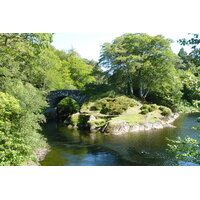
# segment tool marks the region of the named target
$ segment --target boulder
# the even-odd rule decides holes
[[[95,120],[96,119],[92,114],[89,118],[89,121]]]
[[[140,125],[139,128],[140,131],[144,131],[145,130],[145,126],[144,125]]]
[[[153,129],[162,129],[163,127],[163,126],[162,122],[158,121],[156,122],[152,125],[153,127]]]
[[[151,130],[153,126],[150,122],[145,122],[144,125],[144,130]]]
[[[137,123],[136,125],[130,126],[129,132],[132,132],[130,133],[134,132],[138,132],[140,129],[140,127]]]
[[[107,126],[105,131],[108,133],[116,135],[126,134],[125,133],[129,132],[130,128],[130,126],[127,122],[123,120],[118,120],[120,121],[113,121],[109,122]]]

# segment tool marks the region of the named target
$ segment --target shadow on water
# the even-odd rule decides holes
[[[47,138],[51,148],[51,150],[43,161],[41,161],[41,165],[48,166],[158,166],[181,165],[187,165],[187,163],[181,162],[177,162],[173,154],[166,152],[167,146],[167,142],[166,138],[172,139],[176,139],[178,136],[183,138],[188,135],[198,140],[198,131],[190,129],[197,124],[196,118],[200,115],[199,113],[193,113],[191,114],[182,114],[173,124],[178,128],[166,128],[159,130],[146,131],[133,134],[128,134],[119,136],[90,133],[88,131],[80,130],[71,130],[59,124],[56,120],[47,122],[43,130],[43,132]],[[191,162],[190,165],[194,165]]]

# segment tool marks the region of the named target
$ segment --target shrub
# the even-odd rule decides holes
[[[150,110],[149,111],[151,112],[157,109],[159,107],[155,104],[151,104],[150,106]]]
[[[80,108],[79,104],[74,100],[70,98],[65,98],[59,102],[57,106],[58,111],[59,115],[64,115],[72,113],[78,112]]]
[[[162,115],[167,116],[171,114],[172,113],[171,109],[164,106],[160,106],[159,108],[162,112],[161,113]]]
[[[141,110],[145,109],[149,110],[149,109],[151,106],[147,104],[145,104],[140,108]]]
[[[34,158],[34,153],[36,149],[46,147],[46,142],[43,136],[37,132],[40,128],[39,122],[40,123],[44,122],[44,117],[42,114],[43,109],[47,104],[44,99],[43,93],[34,87],[30,84],[24,84],[19,81],[14,82],[10,81],[9,83],[10,88],[8,93],[4,93],[0,92],[0,156],[0,166],[11,166],[26,165],[27,162]]]
[[[147,109],[142,109],[140,113],[141,114],[146,114],[150,111]]]
[[[72,125],[73,125],[77,126],[79,123],[79,118],[80,114],[78,113],[74,113],[76,114],[71,115],[71,121]]]
[[[92,109],[99,110],[100,112],[100,113],[104,114],[117,115],[121,114],[125,111],[130,107],[136,106],[132,99],[129,98],[124,96],[114,98],[108,97],[98,100],[95,104]]]
[[[139,109],[142,110],[148,110],[148,112],[151,112],[157,109],[157,105],[155,104],[150,105],[146,104],[145,104]]]

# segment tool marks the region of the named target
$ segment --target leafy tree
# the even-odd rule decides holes
[[[1,33],[0,36],[0,67],[1,65],[0,75],[3,76],[16,77],[21,79],[25,81],[29,81],[30,78],[31,80],[32,75],[32,71],[37,67],[36,63],[37,57],[42,50],[43,49],[50,45],[50,44],[52,38],[52,34],[22,33],[11,33],[5,34],[7,33]]]
[[[25,110],[21,105],[25,106],[21,102],[20,106],[20,101],[15,98],[9,94],[0,92],[0,126],[0,166],[15,165],[22,165],[33,157],[33,153],[35,149],[40,147],[44,147],[45,143],[44,139],[42,137],[36,130],[38,130],[39,126],[37,122],[40,117],[37,113],[33,118],[31,110],[27,110],[28,104]]]
[[[111,78],[115,77],[114,80],[118,80],[119,84],[116,86],[120,87],[124,86],[125,91],[128,88],[131,95],[138,93],[139,97],[145,99],[149,93],[161,93],[165,96],[169,96],[168,99],[172,97],[169,95],[177,94],[177,91],[179,91],[177,96],[175,97],[180,99],[181,96],[180,89],[182,86],[174,66],[177,57],[171,50],[170,46],[171,40],[165,39],[162,35],[154,36],[150,36],[146,34],[136,33],[138,34],[125,34],[120,37],[116,38],[112,43],[105,43],[102,48],[101,53],[100,64],[108,69],[111,74]]]
[[[183,88],[183,99],[185,99],[192,104],[194,100],[200,100],[200,79],[193,74],[193,73],[189,71],[185,71],[181,73],[180,76],[184,87]]]
[[[93,68],[93,67],[85,62],[84,60],[80,58],[80,57],[74,50],[70,50],[67,54],[63,51],[58,51],[56,52],[58,56],[59,56],[61,60],[62,66],[59,70],[63,77],[63,81],[64,79],[66,82],[66,87],[69,87],[69,85],[74,86],[70,88],[74,89],[84,89],[85,85],[91,83],[95,81],[95,79],[93,75],[92,76]]]
[[[179,70],[180,77],[182,81],[184,86],[183,89],[183,98],[185,99],[198,108],[200,107],[199,105],[200,95],[200,79],[199,75],[200,55],[200,51],[198,46],[200,42],[199,34],[192,34],[192,37],[189,39],[180,39],[178,42],[184,46],[186,45],[191,46],[192,51],[188,54],[184,52],[183,48],[179,51],[179,56],[182,60],[183,64],[185,67]],[[200,143],[196,140],[188,136],[186,138],[182,139],[180,137],[175,140],[169,140],[169,151],[175,153],[177,159],[196,163],[196,164],[200,164]],[[193,129],[200,130],[199,126],[195,127],[193,127]],[[198,121],[199,123],[199,118]]]
[[[200,67],[200,50],[199,46],[200,42],[200,35],[198,34],[191,34],[190,33],[191,37],[190,39],[184,39],[186,38],[182,39],[178,40],[178,41],[181,45],[186,46],[186,45],[191,47],[191,52],[187,56],[187,60],[188,60],[196,67]],[[185,55],[183,59],[185,62]]]

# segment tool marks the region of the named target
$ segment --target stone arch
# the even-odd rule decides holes
[[[47,100],[49,104],[49,108],[46,111],[46,115],[47,119],[55,119],[57,115],[57,108],[56,108],[58,103],[63,99],[67,97],[70,98],[74,99],[80,106],[86,101],[87,97],[87,96],[82,93],[82,91],[78,90],[57,90],[53,91],[50,91],[50,92],[47,97]]]
[[[55,108],[59,102],[63,99],[67,97],[74,99],[80,106],[86,101],[87,97],[86,95],[82,94],[83,93],[79,90],[57,90],[53,91],[50,91],[49,95],[47,97],[49,105],[51,108]]]

